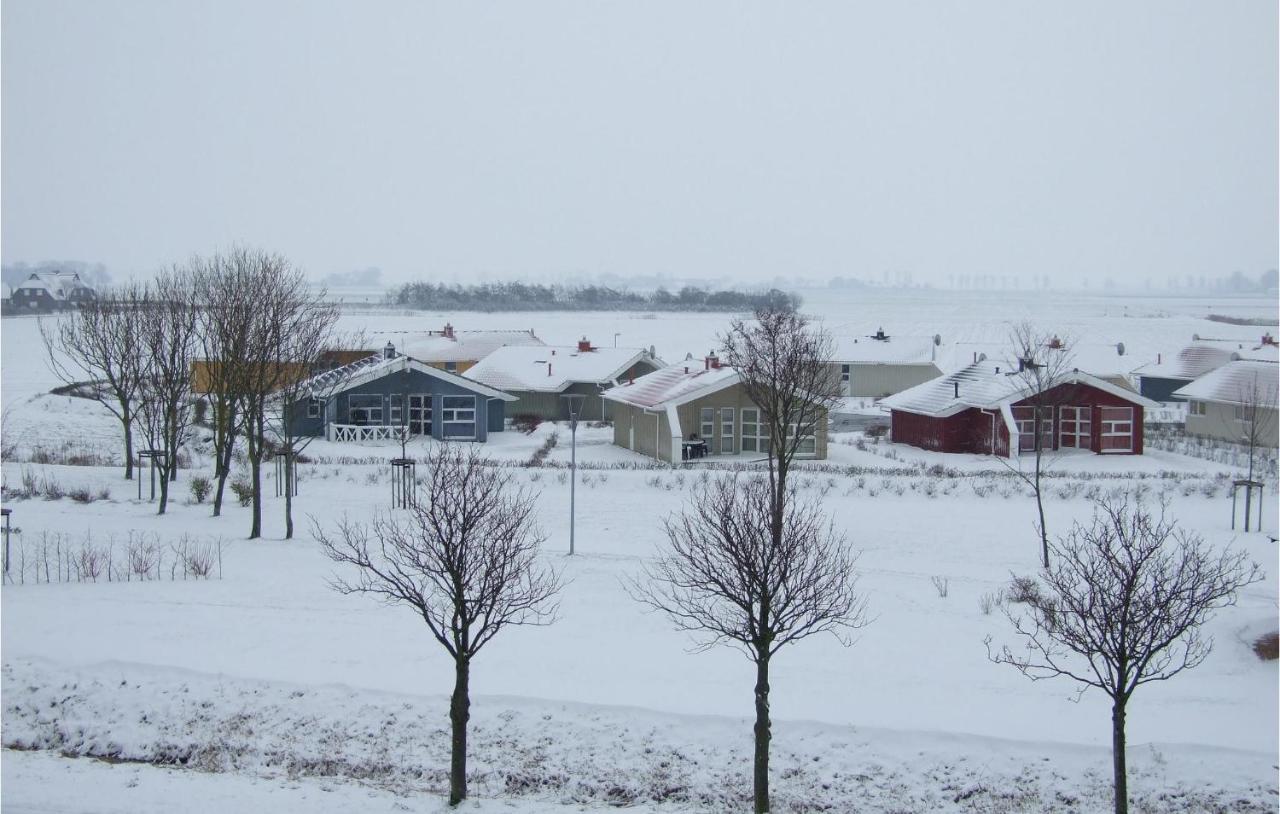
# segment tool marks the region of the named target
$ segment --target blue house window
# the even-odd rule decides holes
[[[321,414],[323,403],[321,399],[313,397],[308,399],[307,410],[307,418],[318,418]]]
[[[349,419],[352,424],[361,425],[380,425],[384,424],[383,415],[383,403],[381,395],[351,395],[348,400],[349,414]]]
[[[476,418],[475,397],[471,396],[443,396],[442,401],[442,422],[447,423],[461,423],[474,422]]]

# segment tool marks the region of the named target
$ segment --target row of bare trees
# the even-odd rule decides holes
[[[814,500],[804,498],[786,480],[806,429],[828,404],[826,336],[793,311],[759,313],[754,323],[735,322],[721,349],[771,430],[767,470],[759,475],[731,474],[701,486],[685,510],[665,521],[669,546],[627,588],[632,597],[664,614],[705,648],[726,644],[742,651],[755,666],[753,791],[754,811],[769,812],[770,664],[783,647],[818,633],[831,633],[847,647],[850,633],[868,623],[865,597],[857,591],[856,554]],[[1214,610],[1233,603],[1239,590],[1261,578],[1258,568],[1238,552],[1212,552],[1200,538],[1181,533],[1162,513],[1156,518],[1141,505],[1101,503],[1090,525],[1078,525],[1049,550],[1054,554],[1039,583],[1024,593],[1025,610],[1005,609],[1025,648],[988,650],[994,662],[1010,664],[1032,678],[1065,676],[1111,696],[1116,812],[1128,811],[1124,730],[1126,705],[1138,685],[1168,679],[1204,660],[1212,643],[1199,630]],[[368,525],[344,519],[332,531],[316,523],[312,531],[332,560],[355,568],[353,577],[336,576],[332,586],[344,594],[366,594],[411,608],[455,662],[455,681],[450,707],[452,738],[449,802],[454,806],[467,797],[466,755],[470,672],[479,651],[507,626],[548,624],[555,620],[562,575],[539,561],[534,498],[503,469],[489,466],[476,454],[442,446],[429,453],[423,494],[400,514],[380,514]]]
[[[106,292],[70,314],[42,322],[41,330],[54,373],[67,384],[89,383],[90,391],[118,420],[123,438],[126,478],[132,478],[138,435],[152,451],[161,482],[158,512],[164,515],[169,501],[169,483],[176,478],[179,454],[190,433],[193,397],[209,398],[214,442],[213,516],[219,516],[238,448],[244,451],[252,487],[250,539],[262,536],[262,462],[271,454],[282,454],[291,463],[309,439],[294,437],[292,424],[302,401],[312,395],[306,383],[324,355],[336,342],[337,309],[309,288],[304,273],[279,254],[247,248],[235,248],[164,269],[151,282],[131,284]],[[293,535],[292,506],[294,467],[284,467],[286,538]]]

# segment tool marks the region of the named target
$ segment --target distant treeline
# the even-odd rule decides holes
[[[760,292],[748,292],[733,290],[711,290],[687,286],[675,292],[660,288],[652,292],[639,292],[592,285],[575,286],[511,283],[486,283],[466,286],[425,283],[408,283],[391,292],[387,297],[394,305],[431,310],[511,311],[600,310],[713,311],[750,311],[761,307],[798,308],[801,300],[797,295],[776,289]]]

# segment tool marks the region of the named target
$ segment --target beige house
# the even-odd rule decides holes
[[[1256,443],[1270,447],[1278,447],[1277,417],[1278,363],[1265,361],[1235,360],[1209,372],[1176,391],[1173,396],[1189,401],[1185,428],[1188,434],[1213,438],[1236,443],[1248,443],[1248,436],[1252,434]]]
[[[617,386],[602,395],[613,406],[614,444],[670,464],[688,458],[690,450],[699,449],[722,460],[731,456],[741,456],[746,460],[764,458],[769,449],[770,439],[759,409],[748,398],[735,370],[721,365],[715,356],[701,360],[687,359]],[[802,436],[797,457],[825,460],[827,452],[827,420],[824,416]]]
[[[857,336],[840,334],[833,336],[833,359],[831,366],[832,394],[849,397],[883,398],[931,380],[943,374],[937,363],[937,353],[940,337],[890,336],[881,327],[873,334]]]

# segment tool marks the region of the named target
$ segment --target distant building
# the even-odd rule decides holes
[[[381,351],[389,342],[409,356],[433,367],[453,373],[464,374],[481,360],[501,347],[512,346],[542,346],[546,344],[530,330],[456,330],[452,324],[446,323],[442,330],[408,331],[375,331],[366,335],[358,347],[331,351],[327,356],[337,364],[346,364]]]
[[[891,440],[939,452],[990,454],[1006,457],[1037,449],[1035,399],[1008,364],[984,359],[946,377],[941,377],[882,400],[879,405],[891,412]],[[1078,448],[1100,453],[1142,454],[1144,409],[1159,406],[1131,390],[1079,371],[1070,373],[1041,400],[1056,406],[1042,406],[1040,444],[1042,449]]]
[[[567,394],[579,394],[584,396],[579,417],[585,420],[610,420],[610,405],[600,397],[608,389],[656,370],[663,364],[650,349],[594,347],[585,337],[574,346],[506,346],[495,350],[466,372],[469,378],[516,396],[518,401],[508,406],[508,416],[533,415],[545,420],[568,420]]]
[[[1156,361],[1133,370],[1133,376],[1138,379],[1139,392],[1146,397],[1161,402],[1182,401],[1176,391],[1208,373],[1232,361],[1239,360],[1276,361],[1280,359],[1275,339],[1266,333],[1258,343],[1229,340],[1214,340],[1195,337],[1192,343],[1173,355],[1158,354]]]
[[[937,354],[940,337],[890,336],[881,327],[873,334],[860,336],[834,335],[832,379],[835,384],[834,393],[840,396],[882,398],[938,377],[942,372],[936,363]]]
[[[1277,417],[1278,374],[1280,367],[1276,362],[1243,360],[1234,360],[1213,370],[1175,391],[1174,396],[1188,401],[1186,433],[1238,443],[1243,442],[1251,424],[1257,428],[1258,436],[1255,440],[1266,446],[1278,446]]]
[[[736,369],[719,365],[718,357],[710,356],[702,360],[687,359],[617,386],[603,395],[605,401],[613,405],[614,444],[661,461],[678,462],[688,457],[687,451],[693,444],[710,455],[725,456],[750,455],[765,457],[770,447],[769,433],[759,408],[748,398]],[[824,412],[812,427],[794,429],[801,434],[797,457],[825,459],[827,452],[827,417]]]
[[[51,311],[73,307],[78,303],[95,299],[97,295],[93,289],[81,281],[77,272],[35,272],[27,279],[14,288],[10,297],[10,303],[16,309]]]

